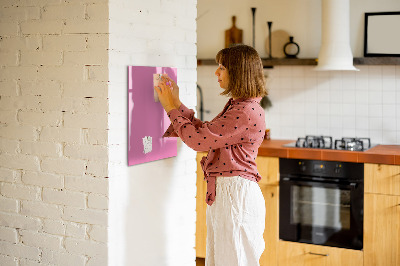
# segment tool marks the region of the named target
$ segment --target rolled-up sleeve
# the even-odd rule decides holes
[[[195,126],[199,127],[204,123],[199,119],[195,118],[194,113],[195,113],[194,110],[187,108],[184,104],[180,104],[182,105],[177,109],[180,113],[180,115],[190,120]],[[171,122],[171,124],[166,131],[163,136],[164,137],[179,137],[177,133],[174,130],[173,124]]]

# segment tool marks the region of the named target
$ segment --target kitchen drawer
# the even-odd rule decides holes
[[[364,183],[364,191],[367,193],[373,193],[391,195],[400,195],[400,165],[395,165],[373,164],[367,164],[367,162],[364,166],[364,174],[365,178]]]
[[[284,241],[279,241],[279,247],[278,266],[294,266],[292,265],[300,266],[354,266],[363,265],[363,253],[362,251],[339,248],[315,245]]]

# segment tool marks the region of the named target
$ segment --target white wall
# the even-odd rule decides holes
[[[336,138],[347,137],[371,137],[371,142],[385,144],[400,143],[400,83],[400,66],[358,66],[360,72],[333,71],[327,72],[314,72],[311,66],[276,66],[272,69],[264,70],[273,107],[266,112],[266,123],[271,129],[271,136],[276,139],[292,139],[309,134],[320,134],[331,135]],[[247,31],[246,43],[251,45],[251,6],[257,7],[256,18],[266,17],[265,21],[270,20],[274,21],[274,25],[282,25],[283,29],[292,32],[302,49],[299,57],[317,57],[320,45],[320,1],[263,1],[243,2],[235,1],[234,3],[203,1],[199,3],[198,36],[198,58],[214,58],[217,51],[224,46],[223,31],[230,27],[230,17],[234,14],[238,16],[238,26]],[[351,16],[351,28],[350,32],[352,49],[355,56],[361,57],[363,53],[364,12],[387,11],[400,10],[400,1],[387,0],[378,2],[372,1],[350,0]],[[212,111],[205,115],[205,120],[211,120],[223,107],[227,99],[219,95],[220,89],[214,75],[216,66],[199,66],[198,71],[198,83],[204,91],[204,109]],[[256,48],[262,56],[266,56],[263,44],[268,33],[257,41],[256,33]],[[240,25],[240,17],[247,18],[247,24]],[[264,20],[257,27],[264,27]],[[266,30],[258,30],[259,36]]]
[[[196,104],[196,0],[162,0],[140,1],[110,0],[110,27],[109,80],[109,135],[108,139],[110,151],[109,172],[110,179],[109,252],[109,265],[195,265],[195,235],[196,153],[178,141],[178,153],[177,157],[147,163],[129,167],[127,163],[127,65],[146,66],[166,66],[178,68],[178,84],[180,88],[182,102],[192,109]]]
[[[107,254],[108,190],[107,167],[108,161],[107,136],[107,120],[108,34],[108,8],[104,1],[75,1],[68,3],[61,1],[7,1],[0,2],[0,175],[0,265],[106,265]]]

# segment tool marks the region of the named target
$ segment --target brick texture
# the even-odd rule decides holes
[[[0,2],[0,162],[0,265],[30,266],[35,265],[87,265],[89,261],[107,262],[107,248],[106,243],[108,211],[108,142],[107,138],[108,86],[108,0],[84,1],[44,0],[5,0]],[[91,228],[93,240],[87,232]]]
[[[126,138],[127,65],[153,65],[178,67],[178,84],[181,89],[181,98],[190,109],[196,105],[196,0],[127,1],[119,0],[1,0],[0,8],[0,166],[0,265],[75,265],[79,266],[124,265],[128,263],[135,265],[194,265],[195,193],[186,187],[195,187],[194,153],[178,142],[178,157],[128,169],[126,160],[127,148]],[[166,221],[167,225],[155,235],[150,223]],[[155,246],[150,250],[140,243],[144,233]],[[180,195],[179,201],[172,202],[166,191]],[[155,212],[143,207],[145,196],[151,199],[150,205]],[[173,228],[174,224],[179,224],[180,232],[171,234]],[[107,237],[110,229],[114,237]],[[116,180],[112,187],[110,183],[111,179]],[[128,231],[126,222],[132,225]]]

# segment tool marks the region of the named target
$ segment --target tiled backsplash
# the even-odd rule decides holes
[[[271,137],[275,139],[293,139],[307,134],[312,135],[330,135],[335,138],[348,137],[370,137],[372,142],[378,144],[400,144],[400,66],[376,66],[358,65],[359,71],[336,71],[318,72],[313,70],[314,66],[277,66],[272,69],[265,70],[269,92],[269,96],[273,105],[266,113],[266,119],[267,127],[271,129]],[[210,114],[205,114],[204,120],[211,120],[222,108],[227,101],[226,97],[218,95],[221,91],[214,75],[215,66],[199,66],[198,71],[198,83],[204,91],[204,110],[210,110]]]

